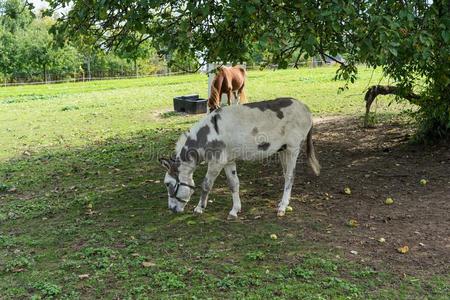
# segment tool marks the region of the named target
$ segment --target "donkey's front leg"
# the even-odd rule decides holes
[[[277,214],[279,216],[284,216],[286,208],[289,204],[289,201],[291,196],[291,192],[294,180],[294,172],[298,155],[300,150],[297,149],[292,150],[287,150],[280,152],[280,159],[282,162],[282,165],[284,165],[284,176],[285,181],[283,194],[282,199],[278,205],[278,209]],[[283,163],[284,159],[284,164]]]
[[[237,219],[237,215],[241,210],[241,203],[239,195],[239,179],[236,172],[236,165],[234,162],[226,165],[224,169],[226,174],[230,190],[232,191],[233,206],[230,212],[229,211],[228,219]]]
[[[201,195],[200,200],[197,206],[194,210],[194,212],[202,214],[207,205],[209,192],[210,192],[213,186],[215,180],[220,173],[223,167],[223,165],[215,163],[209,162],[208,167],[207,173],[201,185],[202,192]]]

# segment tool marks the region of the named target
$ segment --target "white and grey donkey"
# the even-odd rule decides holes
[[[241,211],[241,203],[239,195],[239,181],[236,170],[236,160],[262,160],[278,152],[280,158],[285,180],[283,196],[278,205],[278,216],[283,216],[289,203],[294,177],[294,171],[302,143],[306,140],[306,151],[309,164],[316,175],[320,174],[320,166],[315,154],[312,138],[312,116],[308,108],[301,102],[291,98],[276,98],[278,99],[221,108],[208,115],[193,126],[189,132],[185,133],[179,138],[176,148],[176,155],[170,159],[161,158],[160,162],[167,170],[164,181],[168,191],[168,207],[174,212],[182,212],[194,191],[193,174],[198,164],[202,161],[206,161],[208,165],[207,173],[201,185],[202,191],[199,202],[194,212],[203,214],[208,202],[208,196],[219,173],[224,169],[232,192],[233,206],[229,214],[229,218],[237,218],[237,214]]]

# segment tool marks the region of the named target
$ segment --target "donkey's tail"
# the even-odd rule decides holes
[[[308,162],[314,173],[318,176],[320,173],[321,166],[320,166],[319,162],[316,157],[313,143],[312,138],[312,133],[313,127],[312,125],[307,135],[307,141],[306,150],[308,161]]]

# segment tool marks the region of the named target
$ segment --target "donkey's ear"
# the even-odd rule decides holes
[[[162,166],[167,170],[169,170],[171,166],[171,164],[169,160],[164,158],[159,158],[159,161]]]

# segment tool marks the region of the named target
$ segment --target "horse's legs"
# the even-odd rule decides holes
[[[246,103],[247,101],[246,102],[246,97],[244,89],[244,83],[239,89],[238,91],[239,99],[238,103],[243,104],[241,103]]]
[[[284,190],[282,198],[278,205],[278,209],[277,216],[284,216],[286,207],[288,206],[291,195],[291,192],[294,180],[294,172],[298,155],[300,151],[300,148],[293,149],[288,149],[284,151],[280,152],[280,159],[285,160],[284,177],[285,179]]]
[[[241,210],[241,203],[239,195],[239,179],[237,175],[236,169],[236,165],[233,161],[232,163],[227,164],[224,168],[227,178],[229,187],[232,193],[233,205],[233,206],[230,212],[229,211],[228,219],[236,219],[237,217],[237,212],[238,214]]]
[[[227,94],[228,104],[229,105],[231,105],[231,101],[232,91],[230,88],[226,93]]]
[[[234,90],[233,92],[234,98],[234,104],[238,104],[239,103],[239,99],[238,90]]]
[[[199,202],[197,206],[194,210],[194,212],[199,213],[203,213],[203,210],[206,208],[208,199],[209,192],[210,192],[213,186],[215,180],[220,173],[224,165],[216,163],[210,162],[208,165],[208,169],[204,179],[201,185],[202,192],[201,195]]]

